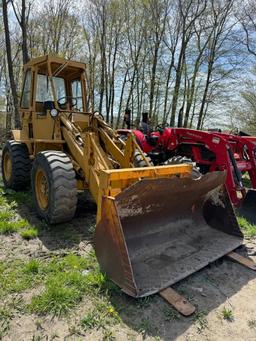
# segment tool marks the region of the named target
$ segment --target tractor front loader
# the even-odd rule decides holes
[[[256,138],[251,136],[241,136],[223,133],[215,131],[203,131],[185,128],[157,127],[159,128],[145,136],[141,130],[132,130],[122,129],[118,130],[119,134],[125,139],[128,134],[133,133],[138,144],[155,165],[166,164],[176,164],[183,163],[187,161],[194,162],[197,168],[193,168],[196,176],[200,172],[204,174],[209,172],[222,171],[226,171],[226,187],[232,203],[238,210],[240,215],[244,216],[247,220],[254,224],[256,223],[256,216],[255,212],[256,204]],[[249,189],[244,186],[242,174],[246,172],[248,173],[251,186]]]
[[[225,180],[225,172],[213,172],[196,179],[191,178],[192,166],[187,164],[160,166],[152,166],[141,150],[132,133],[124,143],[116,132],[112,130],[99,114],[87,113],[85,64],[50,56],[44,56],[31,60],[24,68],[24,78],[20,109],[22,121],[22,130],[13,130],[13,140],[7,142],[3,150],[2,169],[4,186],[18,191],[31,183],[34,204],[39,216],[52,225],[72,219],[76,211],[77,191],[89,190],[97,205],[97,221],[95,235],[95,248],[97,258],[103,271],[128,294],[134,297],[146,296],[160,291],[237,248],[244,241],[224,186]]]

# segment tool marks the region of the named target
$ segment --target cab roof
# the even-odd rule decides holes
[[[38,73],[47,74],[48,74],[48,71],[47,66],[49,65],[51,69],[52,75],[53,76],[57,76],[67,78],[74,77],[80,74],[86,69],[86,64],[81,62],[74,61],[65,59],[58,56],[52,55],[45,55],[43,56],[31,59],[28,63],[24,65],[24,69],[25,71],[30,68],[36,67],[38,69]]]
[[[86,68],[86,64],[81,62],[74,61],[65,59],[55,55],[45,55],[35,58],[31,59],[26,65],[25,63],[26,68],[28,66],[36,66],[47,62],[52,63],[61,64],[66,63],[70,66],[76,67],[79,68],[84,69]]]

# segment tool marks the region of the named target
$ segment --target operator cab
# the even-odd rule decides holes
[[[21,120],[26,122],[29,121],[29,138],[36,136],[41,139],[53,139],[58,121],[58,117],[60,113],[72,115],[71,120],[81,126],[81,128],[86,128],[89,118],[86,114],[87,107],[86,104],[86,90],[85,63],[70,61],[54,56],[47,56],[36,58],[29,62],[24,67],[24,74],[23,87],[20,105],[20,112],[22,117],[26,116],[29,120]],[[41,129],[43,123],[49,129]]]
[[[34,104],[37,112],[45,112],[48,110],[55,109],[59,111],[69,111],[86,112],[85,89],[85,65],[81,63],[66,61],[57,57],[46,56],[41,63],[33,61],[34,66],[27,63],[22,96],[21,101],[21,108],[27,109]]]

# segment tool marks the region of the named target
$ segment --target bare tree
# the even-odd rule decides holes
[[[165,0],[161,1],[150,0],[148,3],[149,7],[146,8],[147,12],[152,14],[149,16],[151,24],[149,27],[152,25],[152,36],[153,40],[152,51],[152,62],[150,80],[149,103],[149,117],[155,121],[155,112],[153,112],[153,106],[155,95],[155,90],[157,71],[157,65],[159,61],[159,54],[165,31],[166,24],[169,6],[169,2]]]
[[[184,60],[187,47],[190,40],[194,33],[194,24],[195,22],[205,10],[206,6],[206,1],[202,1],[198,0],[196,1],[192,0],[188,1],[182,0],[178,0],[179,8],[179,17],[181,28],[181,45],[178,59],[178,63],[176,68],[175,83],[172,104],[170,123],[171,126],[174,126],[175,122],[175,118],[178,100],[180,87],[184,64]],[[182,114],[183,116],[183,111],[179,111],[179,118],[178,116],[179,127],[182,123],[183,119]]]
[[[21,10],[15,1],[11,0],[12,7],[14,11],[17,20],[21,29],[22,33],[22,48],[23,64],[26,64],[29,60],[28,48],[27,39],[27,29],[31,6],[32,3],[30,2],[27,4],[26,0],[22,0],[21,3]]]
[[[243,33],[245,34],[240,39],[239,35],[237,38],[242,45],[246,46],[248,52],[255,57],[256,57],[256,43],[255,39],[256,23],[256,4],[254,0],[250,0],[248,1],[244,1],[240,6],[240,7],[236,13],[236,17],[239,21],[242,27]]]
[[[213,30],[208,31],[207,17],[203,15],[203,18],[199,18],[197,22],[194,23],[194,30],[195,34],[194,41],[196,45],[197,52],[196,53],[195,59],[193,63],[193,69],[191,77],[188,77],[187,81],[186,102],[186,107],[183,125],[185,127],[189,126],[188,125],[190,112],[194,99],[196,87],[196,83],[199,71],[204,59],[204,54],[207,47],[212,36]]]
[[[171,76],[175,66],[175,57],[179,40],[180,34],[180,25],[177,14],[177,8],[176,6],[172,6],[172,15],[168,20],[166,32],[164,40],[165,45],[167,48],[168,53],[170,53],[169,65],[168,66],[165,85],[164,99],[163,118],[163,124],[167,124],[167,119],[171,108],[170,107],[168,108],[169,103],[170,91],[170,86]]]
[[[76,6],[73,0],[56,0],[52,1],[48,1],[44,3],[44,7],[37,9],[29,22],[28,29],[28,37],[30,53],[32,57],[38,56],[38,55],[51,53],[58,54],[69,59],[79,55],[78,52],[81,48],[81,44],[80,42],[82,33],[82,29],[77,17],[74,13]]]
[[[212,76],[214,69],[214,65],[219,55],[220,50],[223,44],[229,35],[235,23],[231,23],[227,27],[228,18],[233,6],[233,1],[228,0],[222,1],[211,0],[212,26],[212,31],[211,38],[208,45],[207,72],[204,91],[199,112],[197,125],[197,129],[202,129],[203,119],[205,115],[205,111],[207,107],[207,98],[211,81]]]
[[[7,57],[8,71],[12,96],[14,107],[15,126],[20,128],[20,122],[19,107],[18,102],[17,91],[14,76],[13,64],[12,55],[12,50],[10,36],[8,17],[8,7],[7,0],[2,0],[2,6],[3,18],[5,33],[6,53]]]

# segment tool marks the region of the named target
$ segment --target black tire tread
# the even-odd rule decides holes
[[[59,151],[43,151],[38,154],[34,163],[32,171],[32,186],[35,203],[36,201],[36,197],[33,182],[33,177],[38,166],[44,165],[51,187],[50,192],[49,206],[46,212],[43,213],[36,202],[36,207],[39,214],[42,217],[50,224],[57,224],[71,220],[75,214],[77,203],[76,175],[70,158],[64,153]]]
[[[178,155],[171,158],[164,162],[166,163],[163,164],[167,165],[184,164],[193,164],[193,161],[190,159],[186,157]],[[193,179],[197,179],[201,177],[202,175],[196,166],[193,165],[192,174],[191,172],[192,178]]]
[[[22,190],[28,187],[30,183],[30,177],[31,163],[28,150],[26,144],[18,142],[14,140],[9,140],[5,145],[3,149],[2,160],[2,171],[4,184],[6,188],[12,189],[16,191]],[[12,160],[12,177],[9,183],[5,180],[3,166],[4,153],[7,151],[9,152]]]
[[[148,165],[143,158],[139,151],[135,151],[134,158],[134,166],[137,167],[148,167]],[[153,164],[150,157],[145,155],[146,158],[151,166],[153,166]]]

